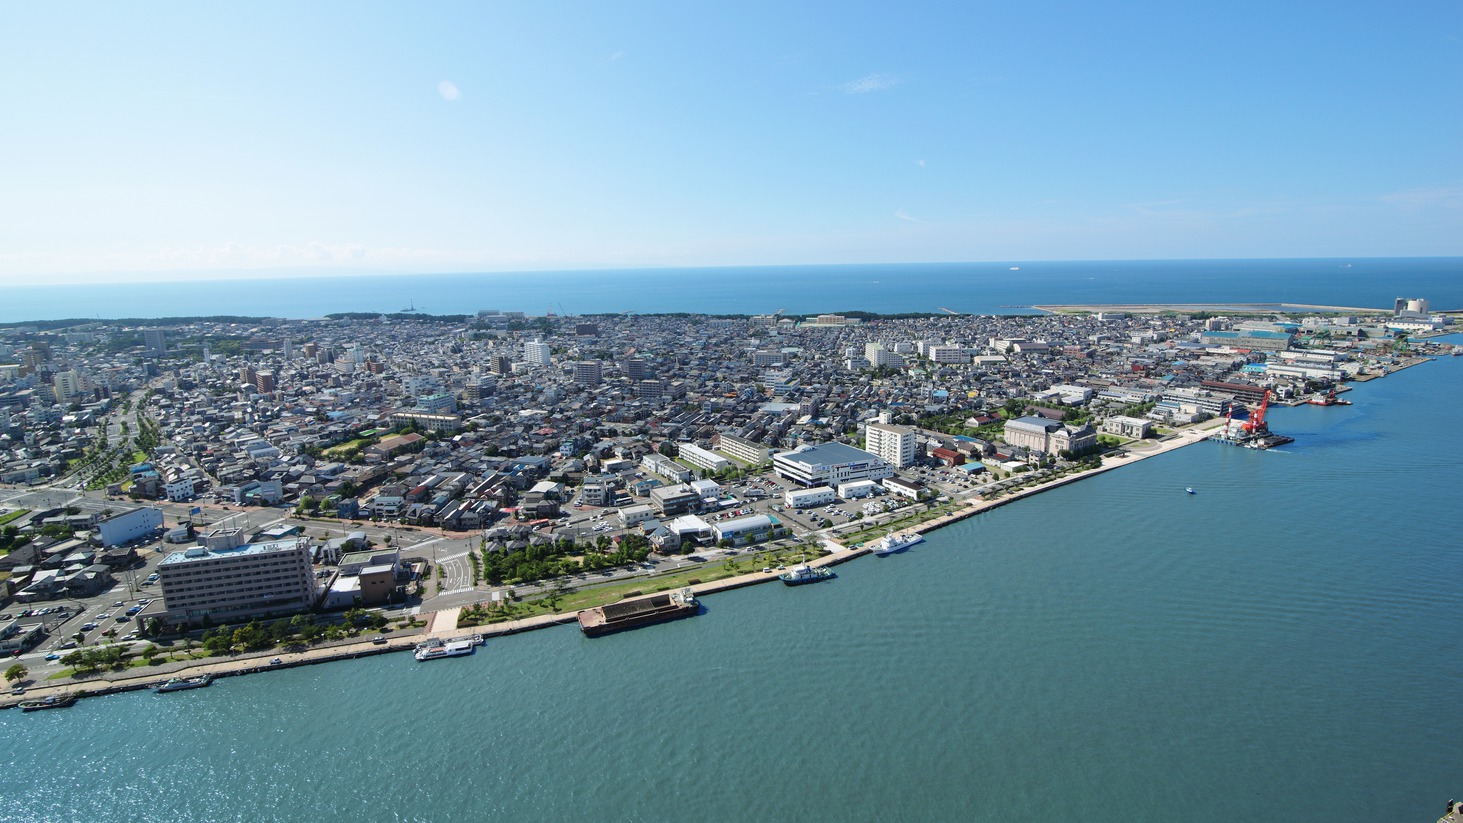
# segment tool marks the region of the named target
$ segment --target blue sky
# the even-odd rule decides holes
[[[609,3],[4,4],[0,16],[0,284],[131,277],[337,271],[442,272],[628,266],[1051,259],[1463,255],[1463,4],[1451,3],[941,3],[937,4]]]

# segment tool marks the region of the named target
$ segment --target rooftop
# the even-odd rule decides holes
[[[180,564],[205,560],[237,557],[295,550],[299,544],[299,540],[284,540],[247,544],[231,548],[208,549],[202,546],[191,547],[183,551],[171,553],[161,561],[160,566]]]
[[[830,442],[793,452],[783,452],[776,455],[777,458],[803,463],[809,465],[834,465],[848,463],[866,462],[879,459],[873,454],[848,445],[835,442]]]

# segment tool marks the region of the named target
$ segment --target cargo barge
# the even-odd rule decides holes
[[[1209,439],[1230,445],[1236,445],[1252,449],[1262,450],[1293,442],[1294,438],[1273,433],[1269,430],[1265,417],[1269,404],[1271,393],[1267,388],[1258,409],[1248,415],[1248,419],[1239,420],[1227,417],[1225,423]]]
[[[663,593],[579,611],[577,615],[581,630],[587,637],[596,637],[615,632],[692,616],[698,613],[699,605],[692,590],[688,588],[675,592]]]

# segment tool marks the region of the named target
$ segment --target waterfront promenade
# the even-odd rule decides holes
[[[300,666],[410,650],[427,637],[450,639],[479,635],[495,637],[575,622],[577,612],[547,614],[483,626],[457,627],[458,608],[428,614],[424,629],[406,629],[386,635],[384,644],[368,638],[293,651],[270,651],[197,661],[176,661],[153,667],[135,668],[56,683],[42,682],[28,689],[24,695],[0,695],[0,709],[13,707],[24,701],[42,699],[52,694],[95,695],[148,689],[172,677],[208,674],[223,677],[287,669]],[[925,533],[1033,495],[1201,442],[1224,422],[1212,420],[1178,430],[1154,442],[1143,442],[1103,457],[1100,466],[1044,481],[992,500],[973,497],[958,498],[952,511],[899,530]],[[759,571],[689,586],[698,597],[778,580],[776,574]],[[811,535],[830,546],[832,553],[808,562],[815,567],[844,563],[869,552],[865,546],[845,547],[821,532]]]

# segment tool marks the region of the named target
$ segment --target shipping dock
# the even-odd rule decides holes
[[[619,631],[692,616],[698,613],[699,605],[692,590],[688,588],[679,591],[653,595],[580,611],[577,616],[581,629],[586,636],[595,637]]]
[[[1217,442],[1253,449],[1262,450],[1293,442],[1294,438],[1273,433],[1269,430],[1265,418],[1270,399],[1270,393],[1267,389],[1259,408],[1250,413],[1248,419],[1239,420],[1227,418],[1224,425],[1208,438]]]

